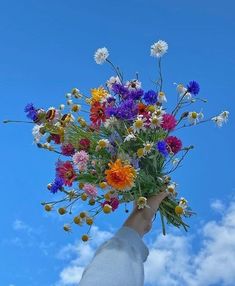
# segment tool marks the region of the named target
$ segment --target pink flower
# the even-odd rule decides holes
[[[97,196],[97,191],[96,187],[91,184],[85,184],[83,188],[84,192],[90,197],[93,198]]]
[[[181,140],[174,136],[170,136],[165,139],[167,140],[165,140],[168,146],[169,152],[173,152],[174,154],[178,153],[181,149],[182,148],[182,144]]]
[[[64,161],[58,161],[56,167],[56,174],[59,178],[63,179],[65,185],[70,186],[71,186],[73,182],[76,178],[77,176],[73,168],[73,166],[70,161],[62,162]]]
[[[79,143],[81,149],[86,151],[90,148],[90,144],[91,144],[90,140],[86,138],[84,138],[80,140]]]
[[[78,165],[78,169],[81,171],[82,171],[86,170],[87,166],[87,163],[89,159],[89,156],[86,151],[82,150],[80,151],[79,151],[74,154],[72,159],[73,159],[74,164]]]
[[[170,131],[172,131],[175,127],[177,123],[177,122],[174,116],[170,114],[164,114],[163,116],[163,120],[161,125],[163,129]]]
[[[66,156],[70,156],[74,154],[75,152],[75,150],[72,144],[70,143],[66,144],[65,144],[61,146],[61,150],[62,154]]]

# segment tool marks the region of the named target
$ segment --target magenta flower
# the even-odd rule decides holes
[[[62,179],[63,179],[65,185],[70,186],[71,186],[73,182],[76,178],[77,176],[73,168],[73,166],[70,161],[68,161],[64,162],[59,160],[57,163],[56,168],[56,176]]]
[[[173,115],[171,114],[164,114],[163,116],[163,120],[161,125],[163,129],[168,130],[166,131],[170,131],[174,130],[175,127],[177,123],[177,121]]]
[[[62,154],[66,156],[70,156],[74,154],[75,152],[75,150],[72,144],[70,143],[66,144],[65,144],[61,146],[61,150]]]
[[[182,148],[182,144],[181,140],[174,136],[170,136],[165,139],[167,140],[165,140],[168,146],[169,152],[173,152],[174,154],[178,153],[181,149]]]

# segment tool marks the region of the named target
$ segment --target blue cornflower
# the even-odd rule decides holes
[[[107,117],[116,116],[117,112],[118,112],[117,108],[112,106],[108,106],[105,110],[105,113]]]
[[[113,131],[111,135],[109,137],[109,142],[114,146],[116,146],[116,143],[120,143],[122,142],[122,138],[119,133],[115,130],[116,131]]]
[[[116,116],[117,118],[125,120],[130,120],[136,117],[138,112],[138,108],[136,103],[131,99],[127,99],[122,102],[117,109],[118,109]]]
[[[30,103],[26,105],[24,110],[25,112],[26,114],[27,112],[26,116],[30,119],[34,121],[37,120],[38,117],[37,110],[32,103]]]
[[[131,90],[130,89],[128,98],[135,100],[138,100],[143,96],[144,92],[142,89],[136,89],[134,90],[135,89]]]
[[[151,90],[150,90],[146,92],[145,91],[144,98],[145,102],[148,104],[155,104],[157,101],[157,93],[155,91]]]
[[[199,93],[200,89],[200,88],[199,84],[195,81],[190,81],[187,86],[187,88],[188,92],[189,92],[194,95],[197,95]]]
[[[52,185],[51,186],[50,190],[52,193],[56,193],[59,189],[61,189],[64,183],[63,179],[59,177],[57,177],[54,181]]]
[[[156,145],[156,148],[159,152],[160,153],[164,156],[166,157],[168,154],[167,145],[165,141],[163,140],[159,141],[158,141]]]

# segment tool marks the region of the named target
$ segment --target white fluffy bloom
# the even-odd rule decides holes
[[[222,112],[217,116],[212,118],[212,121],[216,122],[215,123],[218,127],[222,127],[222,125],[228,121],[229,112],[228,111],[224,111]]]
[[[194,111],[193,112],[189,112],[188,116],[188,120],[189,120],[191,124],[195,124],[195,125],[201,120],[205,117],[204,116],[202,112],[198,113]]]
[[[107,49],[108,48],[102,47],[104,48],[100,48],[95,52],[94,59],[97,64],[103,64],[105,62],[109,55],[109,53]]]
[[[129,90],[133,90],[140,89],[141,87],[141,82],[135,79],[131,81],[127,81],[125,85]]]
[[[165,41],[159,40],[158,42],[154,43],[151,47],[151,56],[156,57],[161,57],[166,53],[168,49],[168,45]]]
[[[39,143],[41,138],[43,135],[40,131],[40,127],[41,128],[44,126],[42,125],[35,125],[32,130],[32,134],[34,138],[34,142],[37,143]]]
[[[162,91],[158,93],[158,98],[157,96],[158,102],[162,103],[167,102],[167,101],[164,91],[163,93]]]
[[[113,84],[120,84],[121,83],[119,77],[117,76],[115,77],[114,76],[110,77],[110,78],[106,83],[108,88],[111,89]]]
[[[136,136],[132,133],[129,134],[125,137],[124,142],[129,142],[131,140],[135,140],[136,138]]]

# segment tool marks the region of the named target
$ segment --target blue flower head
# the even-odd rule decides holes
[[[52,193],[56,193],[59,189],[61,189],[64,183],[63,179],[59,177],[56,177],[56,178],[51,186],[50,190]]]
[[[157,101],[157,93],[155,91],[151,90],[150,90],[146,92],[145,91],[144,98],[145,102],[148,104],[155,104]]]
[[[156,145],[156,148],[159,152],[160,153],[165,157],[168,155],[167,145],[165,141],[163,140],[159,141],[158,141]]]
[[[117,118],[125,120],[130,120],[136,117],[138,112],[138,108],[136,103],[131,99],[127,99],[129,100],[124,100],[119,106],[117,109],[118,109],[116,116]]]
[[[187,86],[187,88],[188,92],[189,92],[194,95],[197,95],[199,93],[200,89],[200,88],[199,84],[195,81],[190,81]]]
[[[25,112],[26,114],[27,112],[26,116],[30,119],[34,121],[37,120],[38,117],[37,110],[32,103],[30,103],[26,105],[24,110]]]

